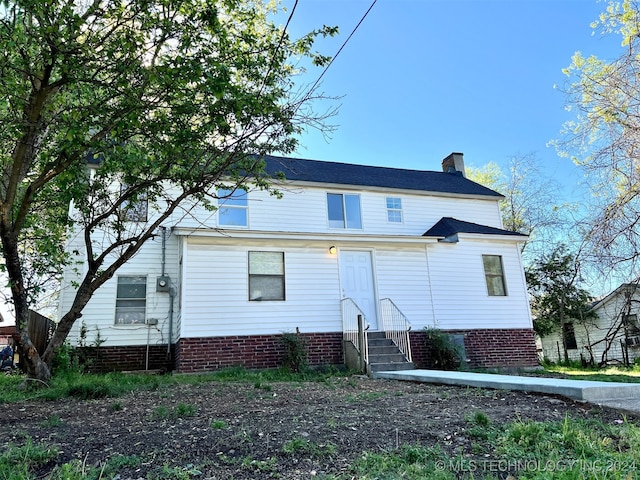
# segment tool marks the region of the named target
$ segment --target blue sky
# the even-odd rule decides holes
[[[416,169],[438,170],[442,159],[453,151],[464,153],[465,164],[479,167],[492,161],[504,167],[513,155],[534,154],[546,170],[565,184],[569,194],[581,175],[568,159],[560,159],[548,142],[558,137],[562,124],[572,116],[565,109],[566,97],[558,88],[567,80],[561,70],[569,65],[575,51],[612,60],[622,53],[619,37],[594,35],[590,25],[607,6],[596,0],[379,0],[324,76],[321,89],[327,95],[342,96],[338,115],[329,121],[338,127],[328,141],[315,130],[303,135],[296,157]],[[322,54],[334,55],[374,0],[300,0],[289,28],[294,37],[325,24],[340,26],[339,37],[317,43]],[[317,68],[308,70],[304,80],[311,84],[322,71]],[[283,5],[292,8],[294,0],[284,0]]]

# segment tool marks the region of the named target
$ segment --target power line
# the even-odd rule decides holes
[[[318,78],[313,84],[309,90],[308,95],[313,92],[315,88],[323,77],[327,71],[352,37],[363,22],[378,0],[374,0],[370,6],[364,14],[358,23],[354,28],[350,34],[324,69]]]

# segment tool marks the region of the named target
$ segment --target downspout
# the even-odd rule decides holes
[[[166,248],[166,227],[162,226],[163,227],[160,227],[162,231],[162,251],[161,272],[161,276],[165,277],[165,260],[166,252],[165,254]]]
[[[173,286],[169,286],[168,290],[170,303],[168,317],[168,327],[166,359],[169,360],[171,356],[172,332],[173,328],[174,301],[176,293]],[[162,226],[162,247],[161,276],[166,279],[166,239],[167,227]]]
[[[172,334],[173,324],[174,302],[175,295],[176,293],[174,287],[170,287],[169,294],[170,299],[169,318],[168,344],[167,345],[167,359],[169,359],[171,354]]]

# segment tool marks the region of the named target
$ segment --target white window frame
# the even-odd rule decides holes
[[[218,225],[220,226],[238,228],[244,228],[248,227],[249,218],[248,203],[248,192],[242,188],[230,189],[219,188],[217,192],[218,198]],[[238,212],[242,212],[244,215],[244,223],[229,222],[224,220],[226,216],[225,214],[226,210],[230,213],[229,218],[236,218],[235,216]]]
[[[640,324],[638,321],[638,317],[637,313],[630,313],[622,315],[623,325],[628,337],[635,337],[640,336]]]
[[[362,230],[362,214],[361,199],[359,194],[338,193],[332,192],[327,192],[327,217],[329,228],[342,229]],[[333,202],[329,199],[332,197],[341,197],[342,211],[341,209],[342,219],[331,218],[332,211],[331,206]],[[353,219],[355,212],[349,212],[354,207],[350,207],[353,200],[357,200],[357,219]],[[336,222],[341,222],[341,225],[340,225]]]
[[[286,286],[285,255],[283,251],[249,251],[247,256],[248,264],[248,295],[249,301],[286,301]],[[282,293],[281,296],[272,298],[264,298],[262,294],[256,295],[258,291],[255,284],[268,279],[273,280],[280,280]],[[271,265],[267,262],[259,263],[260,256],[267,257],[271,257]],[[275,267],[275,271],[269,269],[269,267]],[[252,256],[255,257],[255,264],[252,260]]]
[[[482,257],[485,280],[488,295],[491,296],[501,297],[508,296],[505,274],[503,260],[502,256],[500,255],[483,254]],[[490,259],[497,258],[499,261],[500,272],[487,271],[487,264],[486,260]],[[495,288],[498,286],[493,281],[499,279],[501,282],[502,292]]]
[[[147,303],[147,275],[119,275],[116,280],[116,295],[114,320],[116,325],[138,325],[147,323],[147,313],[146,309]],[[119,296],[119,288],[123,279],[134,279],[143,280],[137,285],[144,285],[144,297]],[[139,313],[142,307],[142,321],[137,320],[127,319],[127,308],[131,312],[135,312]],[[138,305],[131,305],[134,301]],[[126,285],[123,281],[122,283]]]
[[[403,223],[404,219],[403,216],[402,201],[402,197],[395,197],[389,196],[385,198],[387,213],[387,223]],[[396,214],[400,217],[393,218]]]

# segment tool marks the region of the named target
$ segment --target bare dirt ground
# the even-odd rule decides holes
[[[122,466],[115,478],[124,479],[153,478],[172,478],[166,471],[199,473],[196,478],[230,479],[279,478],[300,480],[329,474],[351,479],[350,465],[366,451],[375,452],[392,450],[403,444],[439,445],[450,454],[474,455],[468,432],[471,416],[476,412],[483,412],[495,426],[518,420],[546,421],[579,418],[598,418],[609,424],[623,418],[619,412],[561,398],[534,394],[350,377],[315,383],[208,383],[162,388],[155,391],[134,393],[123,397],[87,401],[70,399],[53,402],[35,402],[4,405],[0,414],[4,444],[23,445],[27,438],[57,448],[60,452],[56,460],[43,466],[37,474],[44,478],[55,466],[77,459],[88,465],[101,465],[119,455],[138,458],[136,466]],[[635,423],[640,419],[626,416]]]

